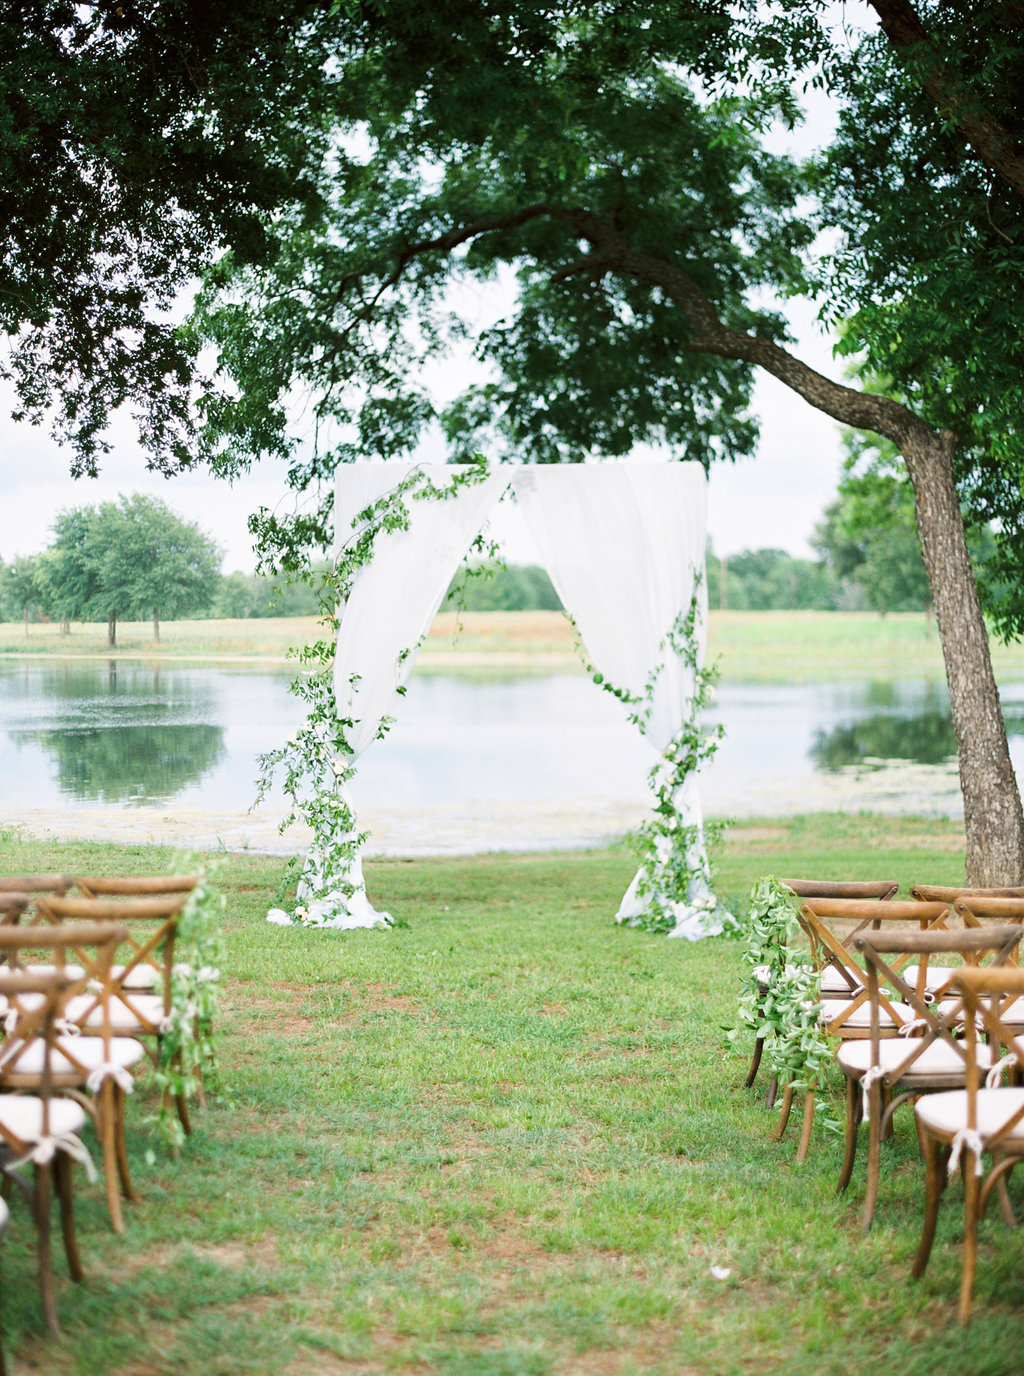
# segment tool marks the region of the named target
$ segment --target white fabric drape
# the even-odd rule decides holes
[[[707,519],[707,484],[703,468],[695,463],[603,463],[584,466],[535,466],[518,470],[515,480],[516,499],[566,611],[573,617],[593,665],[612,685],[650,703],[643,730],[656,749],[663,752],[683,725],[695,688],[693,671],[666,642],[680,615],[686,615],[697,587],[700,612],[696,629],[703,650],[706,622],[706,588],[696,578],[703,569]],[[674,935],[695,938],[722,930],[720,920],[694,901],[713,898],[707,882],[697,877],[679,910]],[[672,799],[683,826],[697,828],[697,837],[688,855],[697,875],[706,874],[700,802],[695,775],[690,775]],[[625,922],[639,915],[644,905],[637,895],[643,873],[641,869],[623,900],[617,919]]]
[[[354,765],[378,736],[383,720],[393,714],[425,636],[460,562],[508,483],[507,474],[481,476],[468,467],[428,466],[432,486],[450,490],[447,497],[402,495],[409,517],[408,530],[381,530],[375,538],[371,562],[359,570],[340,620],[334,667],[335,697],[339,716],[353,722],[346,735],[352,753],[345,764]],[[298,896],[317,925],[352,928],[390,923],[390,915],[373,909],[366,896],[361,860],[357,850],[344,878],[345,889],[325,893],[320,856],[310,854]],[[335,502],[336,545],[339,552],[358,534],[360,514],[418,472],[410,465],[379,462],[355,464],[340,470]],[[342,795],[351,808],[351,795],[342,787]]]

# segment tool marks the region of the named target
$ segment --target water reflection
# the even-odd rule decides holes
[[[930,710],[913,717],[898,717],[888,714],[873,714],[854,723],[836,727],[829,731],[817,731],[810,749],[810,756],[817,769],[836,771],[850,766],[896,759],[925,764],[941,764],[956,754],[956,742],[951,716],[937,710]]]
[[[83,803],[166,801],[199,784],[226,757],[224,711],[215,677],[208,672],[113,661],[7,665],[0,674],[0,715],[15,753],[4,752],[5,774],[20,776],[27,806],[41,790],[40,763],[63,799]]]
[[[254,801],[258,755],[281,744],[301,721],[302,707],[287,691],[292,669],[102,661],[0,661],[0,809],[98,810],[106,804],[242,812]],[[485,815],[491,806],[573,808],[647,800],[646,773],[654,757],[618,702],[578,673],[486,679],[450,674],[414,675],[392,731],[366,754],[352,789],[358,806],[391,817],[426,808],[438,816]],[[738,815],[796,809],[810,796],[826,795],[831,806],[845,806],[850,795],[837,786],[854,773],[872,787],[887,773],[880,762],[903,761],[932,770],[956,757],[945,685],[922,680],[875,683],[864,681],[821,684],[721,684],[706,724],[723,724],[727,735],[700,785],[708,815]],[[1024,684],[1007,684],[1001,691],[1015,768],[1024,777]],[[907,809],[956,806],[955,768],[949,787],[952,803],[907,791]],[[268,806],[284,805],[275,792]]]
[[[940,764],[955,761],[957,749],[951,714],[936,707],[911,716],[900,716],[889,713],[875,713],[828,730],[817,730],[808,754],[817,769],[832,772],[853,766],[880,766],[887,761],[898,760],[921,764]],[[1003,713],[1008,737],[1024,735],[1024,714],[1005,705]]]
[[[66,728],[35,733],[32,738],[51,753],[57,768],[58,787],[62,793],[78,801],[137,802],[171,798],[199,780],[219,763],[225,752],[222,726],[179,724],[76,729]]]

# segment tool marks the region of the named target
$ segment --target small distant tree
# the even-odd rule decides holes
[[[63,511],[53,525],[56,540],[47,554],[46,575],[54,602],[68,618],[108,621],[108,645],[115,647],[118,618],[152,616],[155,643],[159,643],[160,618],[190,615],[207,609],[216,593],[221,553],[214,540],[194,524],[183,520],[158,498],[135,494],[97,507]]]
[[[31,615],[38,610],[41,598],[41,591],[36,557],[19,556],[4,570],[5,600],[9,608],[24,619],[25,637],[29,636],[29,623]]]
[[[447,610],[458,608],[469,611],[561,610],[562,604],[546,570],[539,566],[508,565],[493,559],[469,568],[460,569],[451,582],[442,609]]]

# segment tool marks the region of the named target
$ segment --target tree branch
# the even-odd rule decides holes
[[[813,406],[846,426],[879,432],[903,450],[911,439],[933,434],[930,427],[901,403],[834,382],[770,340],[731,329],[722,322],[710,300],[684,271],[670,261],[634,251],[612,221],[587,211],[563,209],[554,213],[577,235],[588,240],[596,251],[591,261],[606,264],[606,269],[661,288],[686,316],[694,335],[684,347],[689,351],[738,360],[763,368]]]
[[[1020,194],[1024,196],[1024,153],[1008,129],[944,68],[934,50],[934,44],[909,0],[867,0],[879,17],[881,27],[892,46],[904,57],[921,56],[916,50],[927,49],[927,59],[912,69],[941,116],[952,121],[967,144],[987,167]]]

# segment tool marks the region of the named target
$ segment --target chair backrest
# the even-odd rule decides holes
[[[941,956],[944,965],[951,956],[959,956],[964,963],[962,969],[977,968],[983,959],[993,971],[1010,966],[1021,939],[1021,928],[1012,924],[971,929],[910,931],[887,930],[861,933],[854,940],[854,946],[864,956],[871,1015],[872,1064],[878,1064],[878,1043],[881,1037],[881,1009],[894,1002],[912,1008],[913,1017],[906,1030],[916,1033],[906,1039],[906,1055],[901,1062],[886,1067],[890,1081],[896,1081],[917,1062],[932,1043],[942,1040],[962,1060],[969,1054],[957,1035],[964,1017],[964,999],[956,978],[949,983],[953,996],[936,1000],[927,992],[927,967],[930,956]],[[917,975],[912,984],[899,971],[915,956]]]
[[[69,875],[52,874],[0,875],[0,893],[15,892],[26,894],[45,892],[60,894],[67,892],[74,882]]]
[[[993,1049],[993,1058],[1002,1048],[1007,1063],[1014,1064],[1024,1072],[1024,1046],[1012,1027],[1005,1027],[1001,1020],[1006,1007],[1024,996],[1024,970],[1016,968],[977,969],[966,968],[960,972],[957,981],[964,1005],[965,1041],[972,1061],[980,1030],[985,1032]],[[998,1115],[998,1125],[992,1123],[986,1132],[986,1148],[998,1150],[1000,1142],[1024,1120],[1024,1105]],[[967,1080],[967,1128],[969,1132],[978,1130],[977,1094],[982,1085],[978,1068],[969,1061]],[[998,1061],[989,1075],[998,1075]]]
[[[806,900],[800,908],[798,919],[809,940],[813,960],[821,973],[830,968],[836,970],[848,986],[850,1002],[828,1023],[828,1031],[834,1035],[843,1035],[843,1027],[867,1002],[867,990],[863,971],[852,954],[856,938],[866,931],[898,925],[915,926],[921,931],[944,929],[951,911],[947,904],[908,901],[819,898]],[[883,994],[881,1000],[889,1017],[898,1027],[904,1020]],[[844,935],[840,935],[840,923],[850,928]],[[906,963],[910,956],[903,956],[902,964]]]
[[[954,905],[954,909],[966,927],[979,927],[989,923],[1011,923],[1024,924],[1024,897],[988,894],[984,895],[978,894],[960,897]],[[1019,956],[1016,952],[1013,963],[1019,963]]]
[[[38,895],[32,914],[32,927],[89,924],[114,922],[123,925],[126,960],[109,975],[109,999],[125,1006],[144,1033],[158,1033],[162,1019],[171,1008],[171,978],[177,929],[190,893],[179,888],[172,892],[139,897],[60,897],[53,895]],[[151,993],[138,986],[138,974],[145,966],[154,971],[162,1009],[160,1017],[154,1014]],[[93,1008],[83,1008],[79,1020],[84,1023],[97,1016],[100,997],[97,991]]]
[[[72,981],[57,969],[45,974],[31,974],[16,969],[0,971],[0,1003],[3,1012],[0,1018],[0,1086],[4,1085],[22,1053],[39,1041],[43,1042],[42,1073],[38,1077],[37,1096],[42,1102],[41,1136],[50,1137],[50,1101],[52,1090],[51,1060],[53,1056],[57,1023],[66,1001]],[[4,1118],[0,1117],[0,1141],[19,1156],[29,1144],[20,1139]]]
[[[792,890],[797,897],[806,898],[830,898],[887,901],[892,899],[899,890],[899,881],[835,881],[781,878],[779,882]]]
[[[48,993],[51,985],[60,992],[60,1010],[54,1025],[59,1033],[65,1031],[64,1012],[70,999],[81,996],[91,1005],[95,997],[105,1010],[103,1025],[95,1029],[108,1047],[112,1033],[109,1017],[112,961],[118,946],[128,934],[122,923],[80,923],[74,927],[0,926],[0,950],[8,959],[0,974],[0,994],[3,998],[3,1041],[0,1047],[0,1087],[18,1088],[23,1058],[33,1063],[33,1069],[25,1073],[34,1086],[39,1074],[32,1056],[32,1041],[43,1034],[40,1019],[45,1013],[45,999],[40,999],[40,992]],[[62,1042],[62,1062],[73,1081],[88,1074],[89,1067],[75,1057],[75,1037]],[[45,968],[32,967],[40,953],[49,958]],[[50,1078],[48,1050],[45,1075]]]
[[[1017,887],[993,888],[974,888],[967,886],[942,886],[922,884],[911,886],[910,893],[913,899],[928,902],[945,902],[952,905],[960,898],[993,896],[1024,897],[1024,888]]]
[[[22,892],[0,892],[0,927],[18,924],[31,901],[30,896]],[[0,950],[0,964],[5,957]]]
[[[203,875],[143,876],[76,876],[71,882],[83,897],[130,897],[161,896],[190,893],[202,881]]]

